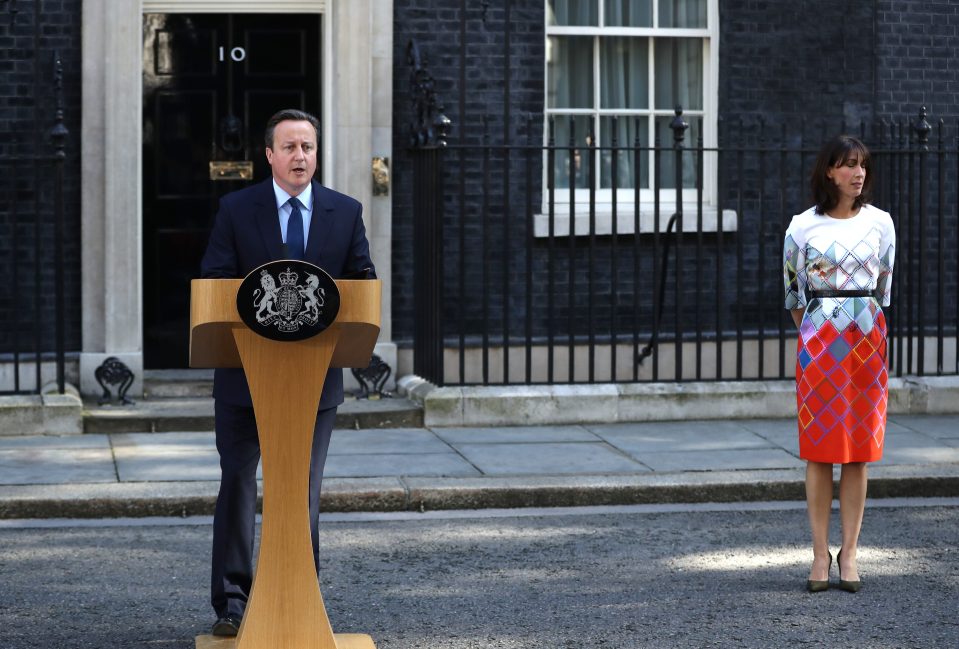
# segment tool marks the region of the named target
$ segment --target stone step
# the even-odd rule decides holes
[[[212,395],[213,385],[213,370],[191,370],[145,370],[144,375],[144,392],[147,399],[186,398],[207,398]]]
[[[102,434],[134,432],[165,432],[214,431],[214,411],[213,398],[208,397],[174,397],[139,400],[134,406],[107,405],[99,407],[95,401],[85,402],[83,412],[83,432]],[[343,429],[394,428],[417,428],[423,426],[423,411],[421,406],[409,400],[398,398],[363,400],[348,398],[337,410],[335,428]]]

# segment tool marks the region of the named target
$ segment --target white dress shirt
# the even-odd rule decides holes
[[[273,186],[277,204],[278,214],[281,231],[282,241],[287,244],[287,234],[288,224],[292,211],[292,209],[288,202],[291,196],[277,184],[276,180],[273,178]],[[303,239],[305,247],[308,242],[312,212],[312,182],[296,197],[300,202],[304,234]]]

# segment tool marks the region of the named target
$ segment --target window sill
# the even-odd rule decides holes
[[[702,229],[698,228],[698,206],[694,204],[683,204],[682,229],[684,233],[697,232],[710,233],[719,231],[718,208],[711,206],[702,206]],[[617,235],[635,234],[635,213],[632,205],[619,205],[617,209],[616,228]],[[592,234],[599,236],[612,235],[613,213],[610,205],[596,205],[595,228]],[[656,229],[655,214],[652,204],[641,204],[639,216],[640,234],[654,233]],[[588,236],[590,232],[590,217],[588,205],[577,206],[575,217],[575,236]],[[569,237],[570,221],[567,204],[561,213],[558,209],[554,215],[553,237]],[[545,238],[549,236],[549,226],[550,218],[548,214],[535,214],[533,218],[534,238]],[[722,211],[722,232],[736,232],[738,227],[738,219],[735,210],[726,209]],[[665,233],[670,219],[674,212],[673,206],[660,205],[658,232]]]

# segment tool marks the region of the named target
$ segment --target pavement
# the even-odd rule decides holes
[[[322,504],[323,511],[423,511],[427,510],[803,499],[804,462],[799,459],[795,418],[533,426],[390,428],[334,431],[326,468]],[[0,519],[211,515],[220,477],[213,432],[172,432],[63,435],[15,435],[0,437]],[[959,415],[890,415],[884,460],[870,466],[869,497],[959,497]]]

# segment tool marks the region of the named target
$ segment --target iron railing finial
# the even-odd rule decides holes
[[[65,158],[65,142],[69,132],[64,123],[63,73],[63,66],[59,51],[54,52],[54,73],[55,107],[54,125],[49,132],[49,136],[55,150],[55,157],[59,159]]]
[[[446,147],[451,120],[443,113],[444,106],[440,103],[435,90],[435,80],[426,68],[418,44],[412,38],[407,44],[407,62],[411,66],[410,83],[412,114],[409,143],[411,147],[416,148],[435,146]]]
[[[919,110],[919,115],[918,119],[913,126],[913,128],[916,133],[919,147],[922,148],[928,148],[929,135],[932,130],[932,126],[927,119],[927,107],[923,104]]]
[[[674,144],[674,148],[681,148],[684,140],[686,131],[689,127],[689,123],[683,118],[683,110],[682,106],[677,105],[675,109],[675,116],[668,126],[673,132]]]

